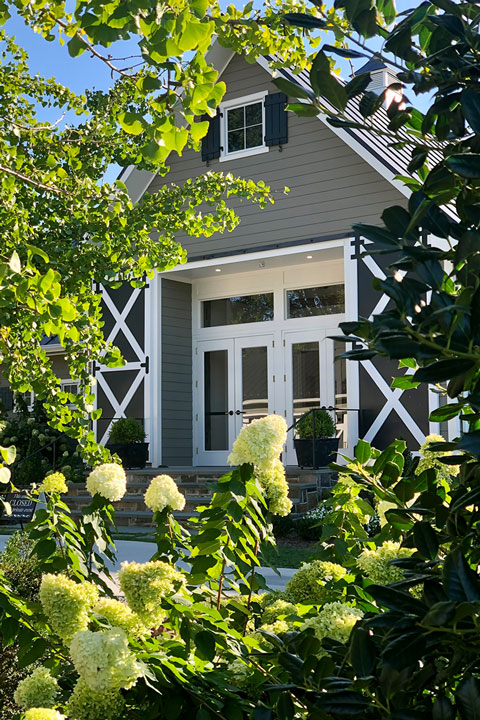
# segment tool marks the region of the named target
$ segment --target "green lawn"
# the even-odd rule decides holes
[[[277,567],[292,568],[299,568],[301,563],[311,560],[314,554],[313,546],[309,547],[302,547],[286,545],[278,545],[276,548],[276,553],[273,549],[265,553],[266,559]]]

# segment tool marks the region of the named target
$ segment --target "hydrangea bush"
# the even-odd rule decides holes
[[[108,568],[97,560],[89,527],[94,527],[99,547],[115,517],[110,500],[124,492],[123,476],[117,467],[100,466],[90,477],[92,501],[77,527],[60,498],[61,482],[52,481],[45,511],[29,528],[37,543],[54,542],[55,553],[48,557],[40,588],[40,608],[33,615],[28,602],[15,595],[0,575],[2,597],[18,621],[19,638],[28,638],[27,663],[43,662],[18,684],[14,699],[27,720],[124,720],[141,715],[170,720],[174,706],[177,718],[221,716],[227,720],[250,717],[260,708],[270,708],[272,717],[287,720],[312,717],[330,692],[326,678],[348,673],[345,707],[350,710],[352,696],[360,707],[365,700],[353,686],[356,677],[363,678],[382,655],[371,644],[382,642],[384,608],[393,592],[394,606],[406,602],[406,614],[420,611],[426,601],[415,563],[433,550],[421,535],[404,529],[406,513],[415,512],[404,484],[413,480],[401,476],[404,445],[398,442],[382,453],[359,444],[358,457],[347,464],[319,519],[321,536],[316,559],[303,565],[291,578],[284,592],[267,592],[266,581],[258,571],[262,549],[273,543],[271,518],[288,510],[288,489],[278,455],[284,439],[284,423],[273,416],[243,428],[234,451],[248,461],[220,478],[209,505],[192,518],[190,531],[179,526],[172,515],[173,508],[183,507],[183,497],[171,478],[158,475],[146,493],[156,528],[157,551],[149,563],[125,562],[114,580],[108,578]],[[378,533],[370,538],[364,526],[380,501],[390,504]],[[271,438],[277,456],[258,443],[260,437]],[[412,477],[423,483],[431,477],[432,468]],[[53,519],[63,516],[60,534]],[[117,598],[111,596],[112,582],[116,583]],[[10,627],[2,613],[0,627]],[[392,483],[393,466],[399,474]],[[279,696],[275,686],[286,688]],[[441,572],[433,562],[432,573]]]

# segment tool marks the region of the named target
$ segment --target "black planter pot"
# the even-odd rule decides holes
[[[339,438],[316,438],[315,440],[311,439],[294,439],[294,445],[297,457],[297,462],[299,467],[303,467],[316,469],[328,466],[329,463],[336,461],[339,443]]]
[[[107,449],[119,456],[124,467],[128,469],[135,468],[144,468],[148,459],[148,453],[149,443],[113,443],[106,445]]]

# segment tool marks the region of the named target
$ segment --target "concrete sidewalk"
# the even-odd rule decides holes
[[[108,563],[111,573],[118,572],[122,562],[126,561],[130,562],[133,561],[141,563],[149,561],[155,552],[156,545],[149,542],[122,540],[116,540],[117,557],[115,563]],[[267,582],[268,587],[272,590],[284,590],[286,584],[295,572],[295,569],[287,568],[279,568],[280,575],[278,575],[270,568],[263,567],[258,569],[258,572],[264,576]],[[4,535],[0,535],[0,553],[4,548],[9,536]],[[185,564],[184,569],[189,569]]]

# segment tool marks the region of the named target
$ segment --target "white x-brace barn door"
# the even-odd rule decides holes
[[[103,330],[107,342],[111,342],[121,350],[125,363],[122,367],[110,368],[104,365],[96,366],[95,371],[96,381],[96,408],[102,408],[102,416],[95,424],[96,439],[102,444],[107,442],[111,425],[114,420],[125,417],[137,418],[145,427],[145,398],[147,377],[149,372],[149,358],[145,351],[145,328],[146,294],[148,284],[142,288],[132,288],[129,283],[123,283],[119,289],[100,287],[102,294],[102,311],[105,324]]]
[[[379,447],[384,447],[395,438],[405,439],[413,451],[423,442],[429,431],[428,414],[432,404],[431,394],[426,386],[420,386],[415,390],[406,391],[390,387],[393,377],[399,375],[398,362],[380,357],[371,360],[364,360],[359,363],[358,375],[359,425],[359,437]],[[355,274],[357,285],[356,317],[350,316],[349,320],[358,317],[371,318],[385,311],[391,299],[385,294],[380,294],[372,288],[373,277],[383,279],[387,276],[381,259],[385,258],[385,266],[392,262],[391,255],[373,256],[363,255],[366,240],[356,236],[351,242],[351,252],[345,255],[345,274],[346,278]]]

